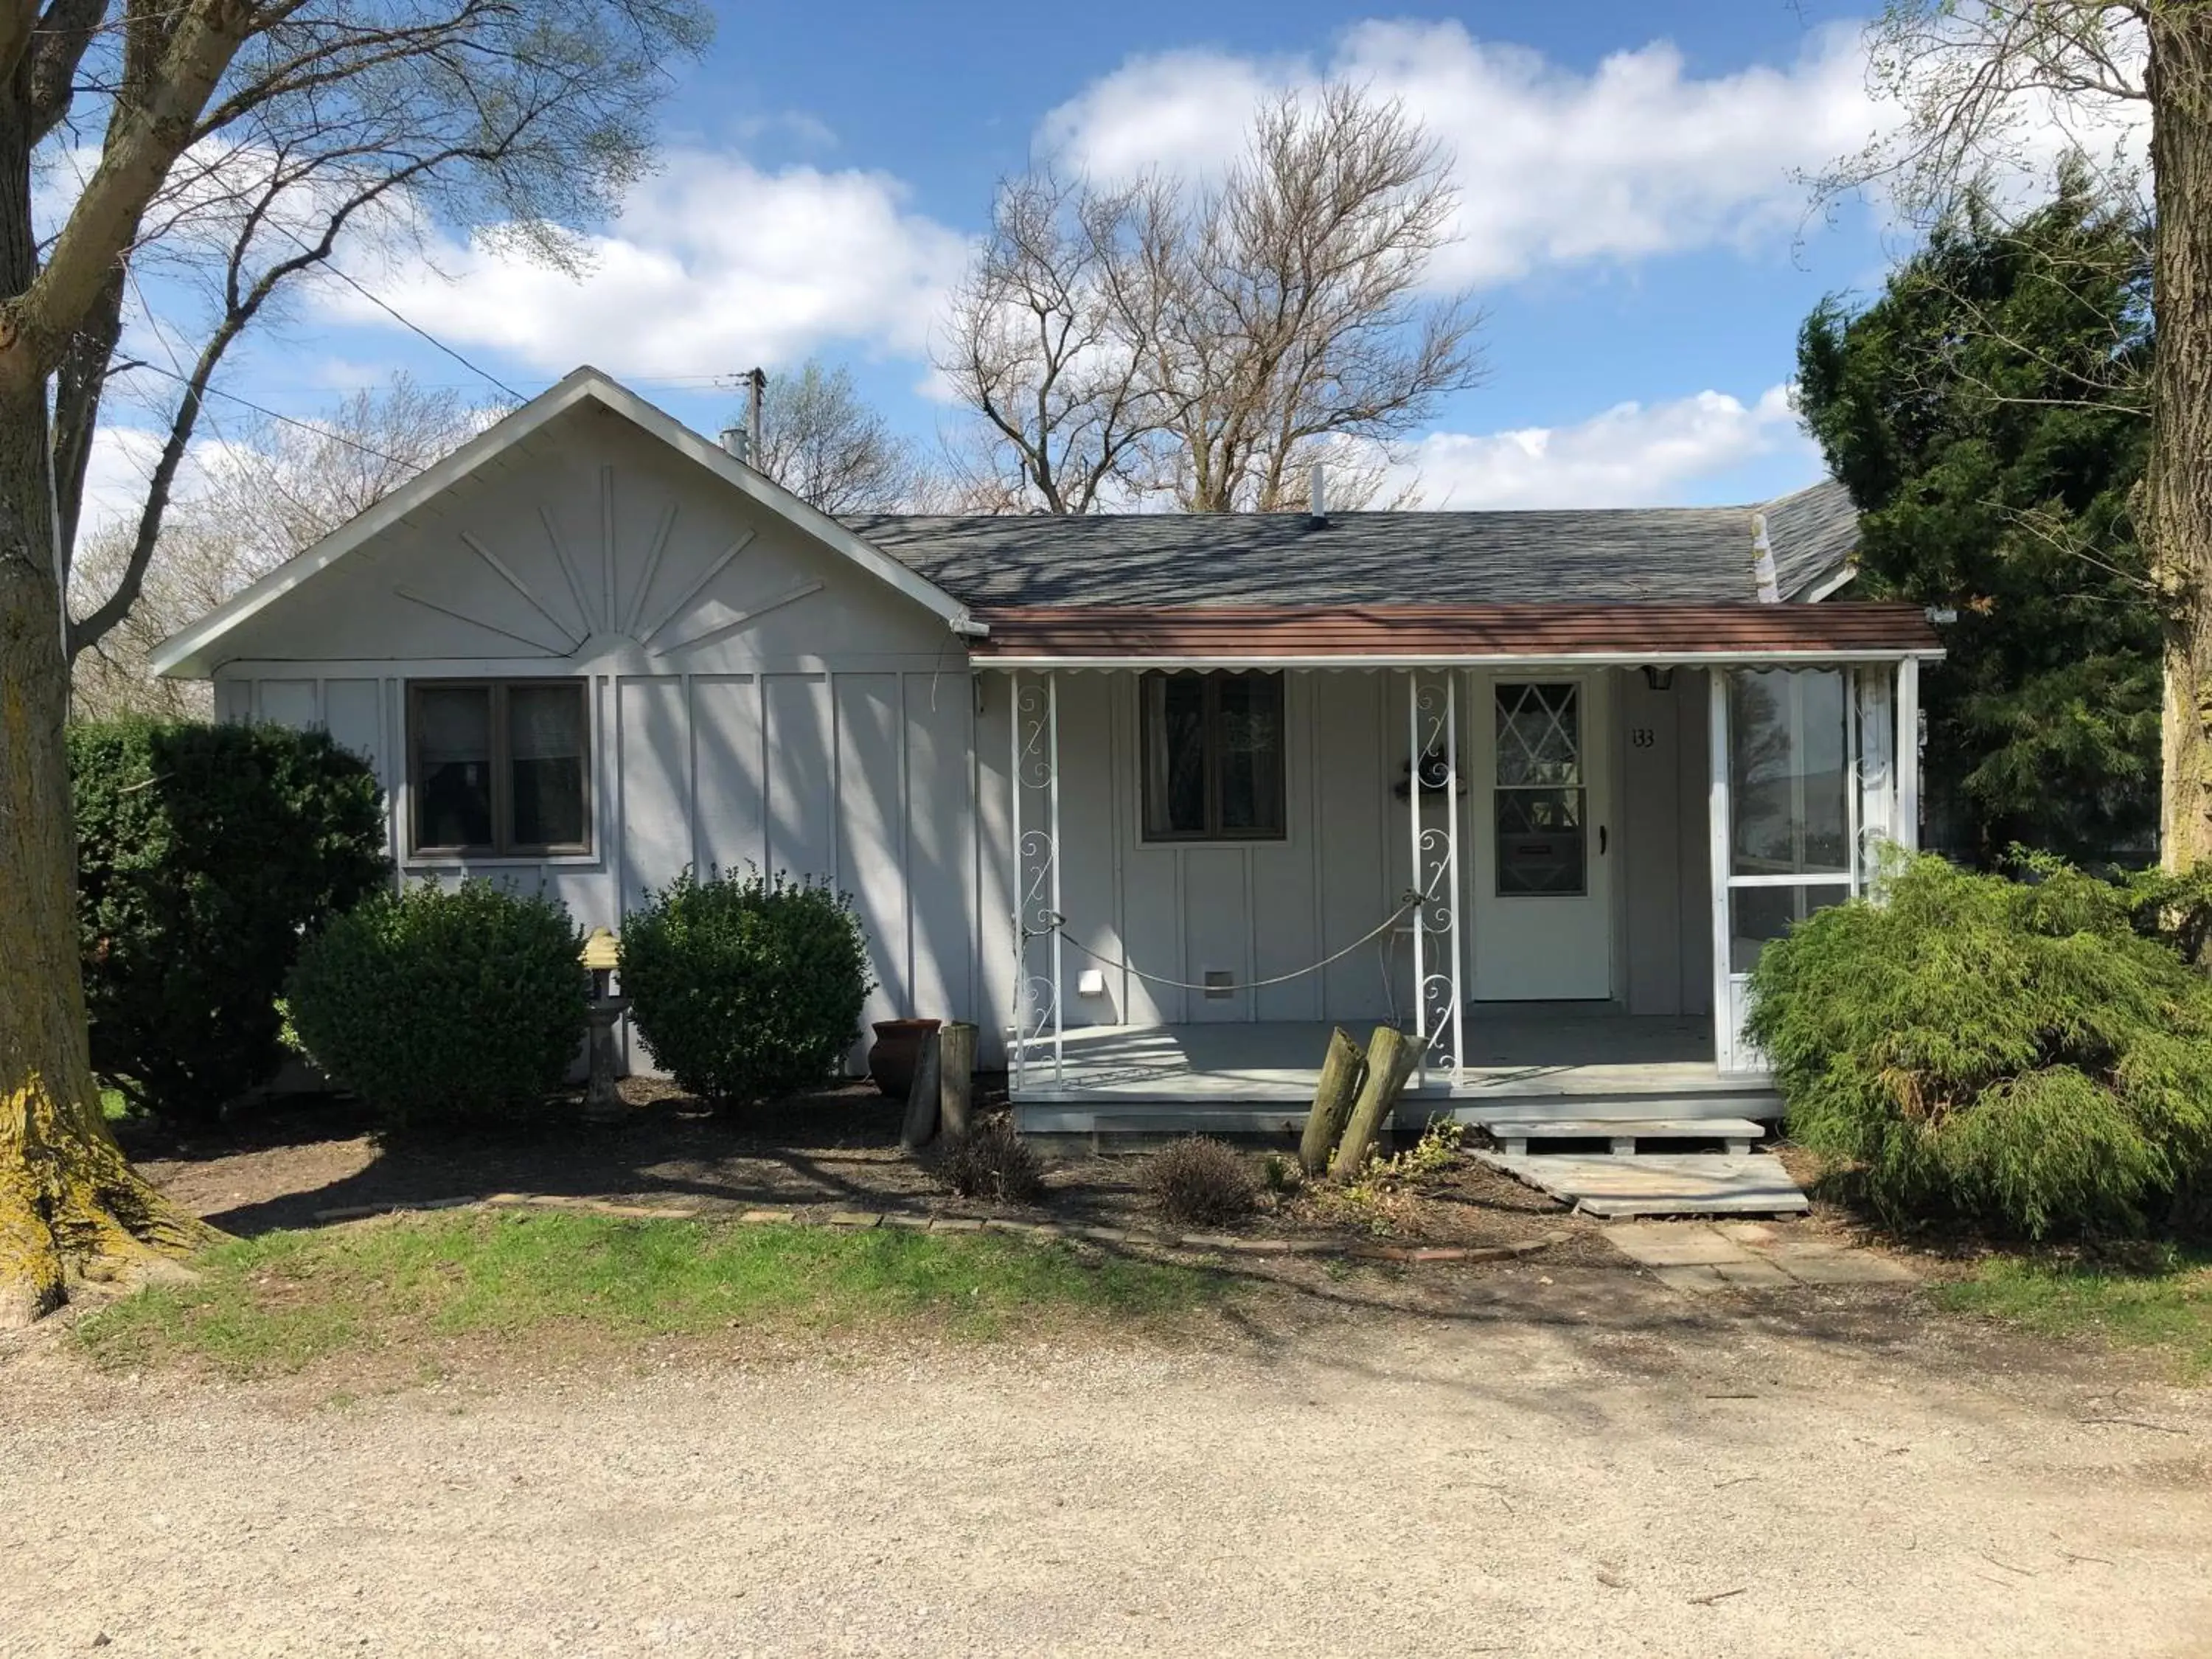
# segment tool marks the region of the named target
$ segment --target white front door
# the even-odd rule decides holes
[[[1607,676],[1602,672],[1500,674],[1476,677],[1468,830],[1473,847],[1474,997],[1479,1000],[1604,1000],[1613,995],[1610,872],[1614,860],[1609,795]]]

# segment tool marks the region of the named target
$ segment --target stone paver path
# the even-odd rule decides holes
[[[1735,1289],[1781,1290],[1801,1286],[1913,1283],[1915,1276],[1908,1267],[1889,1257],[1818,1237],[1801,1235],[1785,1224],[1624,1223],[1607,1228],[1603,1236],[1621,1252],[1672,1289],[1697,1295]]]

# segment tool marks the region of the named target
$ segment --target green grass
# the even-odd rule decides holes
[[[2136,1268],[2047,1259],[1995,1258],[1981,1265],[1972,1278],[1939,1288],[1938,1299],[1957,1310],[1998,1317],[2044,1334],[2061,1336],[2094,1335],[2119,1346],[2160,1348],[2174,1356],[2185,1376],[2192,1381],[2212,1379],[2212,1252],[2168,1247],[2146,1265]]]
[[[148,1287],[93,1315],[77,1327],[79,1337],[102,1365],[125,1369],[196,1359],[234,1377],[289,1374],[330,1356],[400,1351],[453,1339],[489,1338],[532,1346],[724,1333],[901,1325],[986,1339],[1054,1321],[1162,1325],[1218,1301],[1228,1285],[1220,1274],[992,1234],[925,1234],[890,1228],[848,1232],[781,1225],[744,1226],[562,1214],[461,1212],[313,1231],[278,1231],[220,1246],[196,1260],[197,1283]]]

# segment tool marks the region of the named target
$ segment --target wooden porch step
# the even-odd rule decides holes
[[[1580,1157],[1551,1154],[1521,1156],[1484,1152],[1474,1156],[1586,1213],[1604,1217],[1723,1214],[1794,1214],[1808,1211],[1809,1203],[1778,1158],[1769,1153],[1733,1156],[1704,1154]]]
[[[1577,1118],[1520,1118],[1489,1121],[1483,1125],[1509,1156],[1526,1156],[1531,1139],[1606,1139],[1613,1156],[1636,1155],[1639,1141],[1720,1140],[1729,1155],[1745,1156],[1764,1132],[1762,1125],[1747,1118],[1718,1117],[1659,1118],[1594,1116]]]

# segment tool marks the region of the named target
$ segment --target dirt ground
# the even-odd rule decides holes
[[[2143,1656],[2212,1655],[2212,1393],[2171,1389],[2133,1360],[2075,1354],[1923,1312],[1910,1290],[1683,1298],[1634,1273],[1528,1266],[1395,1275],[1365,1268],[1174,1349],[1102,1340],[761,1357],[647,1348],[620,1370],[534,1370],[529,1364],[361,1400],[300,1384],[244,1389],[91,1373],[58,1326],[0,1340],[0,1655],[246,1656],[1039,1654]]]
[[[319,1212],[519,1192],[671,1205],[708,1213],[771,1205],[1041,1215],[1073,1224],[1146,1227],[1162,1224],[1141,1189],[1141,1155],[1051,1155],[1043,1204],[1035,1211],[955,1199],[934,1171],[930,1153],[917,1160],[897,1148],[902,1107],[859,1084],[722,1119],[646,1079],[623,1085],[637,1108],[629,1121],[604,1128],[558,1121],[539,1132],[384,1143],[371,1134],[368,1118],[344,1100],[246,1115],[222,1137],[183,1148],[126,1125],[126,1144],[139,1167],[174,1197],[234,1235],[317,1224]],[[1519,1243],[1537,1234],[1559,1236],[1547,1259],[1559,1265],[1619,1263],[1595,1222],[1570,1215],[1557,1201],[1469,1158],[1416,1194],[1387,1194],[1364,1207],[1296,1198],[1268,1206],[1238,1230],[1255,1233],[1479,1245]]]

